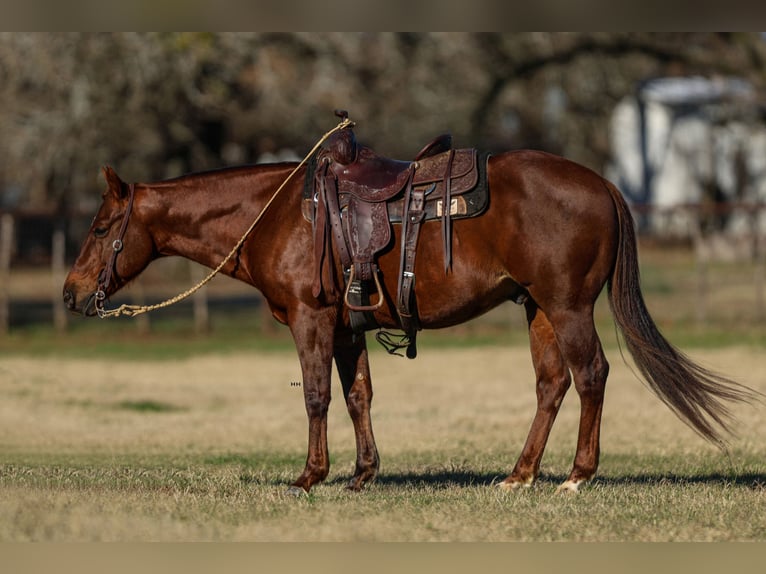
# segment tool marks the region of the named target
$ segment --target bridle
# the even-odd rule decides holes
[[[128,202],[119,231],[117,238],[112,243],[112,251],[106,265],[100,272],[98,277],[97,290],[95,294],[95,307],[99,317],[104,318],[107,311],[104,306],[107,297],[106,291],[112,281],[112,277],[116,270],[116,260],[119,253],[123,250],[124,246],[123,240],[126,232],[134,201],[135,184],[130,184]]]

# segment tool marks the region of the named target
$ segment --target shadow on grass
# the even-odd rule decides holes
[[[738,474],[711,473],[682,475],[678,474],[646,473],[618,476],[595,477],[589,484],[593,486],[632,486],[701,485],[748,488],[766,492],[766,473],[758,472],[747,472]],[[434,470],[434,471],[382,474],[377,477],[376,484],[386,487],[405,487],[443,489],[454,487],[492,486],[503,481],[507,474],[495,472],[476,472],[461,470]],[[536,485],[554,488],[566,480],[566,475],[552,475],[543,473],[538,479]],[[331,479],[327,484],[345,484],[350,477],[338,477]]]
[[[704,485],[724,488],[728,487],[745,488],[766,492],[766,468],[756,459],[731,468],[723,465],[720,470],[688,463],[675,472],[673,460],[652,461],[649,466],[656,466],[657,470],[647,471],[642,469],[618,468],[608,473],[608,466],[589,483],[589,487],[615,487],[624,486],[647,487]],[[400,467],[389,472],[383,469],[375,481],[378,486],[394,488],[421,488],[436,489],[488,487],[501,483],[511,469],[488,466],[474,470],[467,464],[424,465],[410,469]],[[254,455],[225,453],[212,457],[206,457],[205,463],[217,466],[237,465],[241,467],[240,481],[244,483],[279,485],[291,482],[299,475],[304,459],[303,453],[265,453]],[[555,472],[542,472],[537,481],[537,487],[555,489],[567,479],[567,474]],[[346,485],[352,477],[351,467],[346,471],[334,464],[335,470],[324,483],[328,485]]]
[[[742,473],[707,473],[695,474],[655,473],[644,473],[633,475],[610,477],[597,477],[593,480],[593,484],[609,486],[614,485],[649,485],[653,486],[676,485],[680,486],[687,485],[697,485],[747,487],[752,489],[766,491],[766,472],[744,472]]]

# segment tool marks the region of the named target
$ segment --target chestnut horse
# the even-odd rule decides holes
[[[489,209],[480,217],[453,221],[452,269],[446,274],[441,264],[442,236],[439,222],[424,222],[418,245],[416,298],[422,328],[436,329],[463,323],[510,299],[525,306],[536,380],[537,408],[529,434],[513,470],[500,486],[509,490],[531,485],[536,480],[546,442],[563,398],[573,380],[580,400],[579,431],[573,468],[559,490],[574,491],[597,472],[603,398],[609,367],[594,325],[594,303],[606,284],[614,318],[644,378],[662,401],[703,437],[719,445],[730,426],[726,401],[748,401],[755,396],[749,389],[699,367],[671,345],[659,332],[645,306],[640,289],[634,222],[625,201],[615,186],[587,168],[560,157],[537,151],[512,151],[491,156],[488,162]],[[64,302],[72,312],[96,316],[100,298],[114,294],[160,256],[182,256],[214,269],[222,261],[297,164],[283,163],[230,168],[188,175],[166,181],[126,185],[111,168],[104,168],[107,186],[102,203],[63,289]],[[301,216],[301,191],[306,170],[303,166],[273,202],[236,255],[221,271],[261,290],[276,320],[289,326],[299,355],[308,421],[308,453],[305,468],[289,489],[294,493],[305,492],[328,476],[327,415],[331,394],[331,372],[334,359],[356,436],[356,467],[348,487],[356,491],[375,479],[380,463],[371,423],[372,386],[365,337],[353,337],[343,300],[319,300],[312,295],[313,264],[312,225]],[[396,294],[401,226],[396,225],[391,246],[379,259],[387,303],[374,312],[378,323],[387,329],[400,327],[391,293]],[[342,271],[336,268],[336,280],[342,285]]]

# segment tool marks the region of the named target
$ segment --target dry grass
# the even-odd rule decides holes
[[[599,478],[576,497],[555,496],[555,486],[567,474],[573,453],[578,413],[576,393],[568,396],[551,437],[539,486],[529,491],[505,495],[491,485],[510,471],[524,439],[535,406],[531,366],[526,348],[425,349],[415,362],[373,353],[374,424],[382,461],[381,478],[363,494],[350,494],[342,486],[354,467],[353,434],[336,381],[328,434],[333,463],[330,478],[301,500],[285,497],[285,485],[301,471],[305,455],[306,421],[301,389],[290,384],[301,380],[295,353],[209,356],[173,361],[138,361],[2,358],[0,372],[0,540],[766,540],[766,435],[763,406],[736,408],[741,436],[732,442],[731,460],[699,439],[641,385],[613,351],[602,433],[602,463]],[[728,348],[695,355],[705,363],[766,393],[766,374],[758,349]]]

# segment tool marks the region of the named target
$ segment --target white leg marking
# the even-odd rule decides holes
[[[567,480],[559,486],[556,490],[556,494],[563,493],[577,493],[579,486],[583,481],[577,481]]]
[[[498,487],[503,490],[509,492],[515,491],[524,488],[524,489],[531,488],[534,482],[534,477],[530,477],[524,481],[502,482],[498,483]]]

